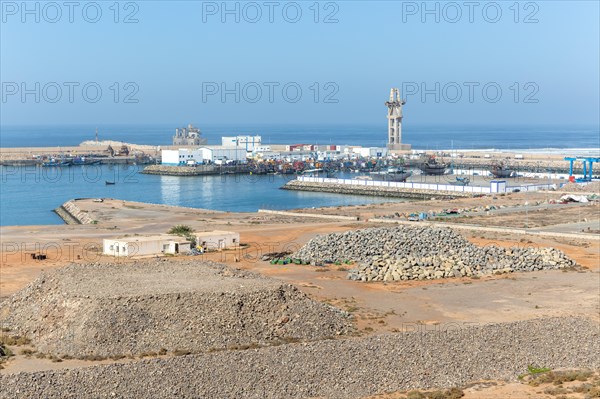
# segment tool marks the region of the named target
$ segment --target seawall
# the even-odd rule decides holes
[[[144,168],[144,170],[140,173],[158,175],[183,176],[197,176],[210,175],[233,174],[246,174],[250,172],[248,166],[244,165],[223,166],[217,165],[178,166],[163,165],[151,165]]]

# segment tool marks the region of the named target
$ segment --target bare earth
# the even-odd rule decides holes
[[[316,235],[378,225],[368,219],[399,213],[474,207],[482,205],[516,205],[560,197],[560,193],[513,194],[502,197],[465,198],[448,201],[405,202],[346,207],[301,210],[296,217],[251,213],[232,213],[154,205],[107,199],[102,203],[89,200],[77,201],[78,206],[99,222],[95,225],[1,227],[2,247],[0,270],[0,301],[27,285],[43,271],[71,263],[114,262],[113,258],[100,255],[102,239],[128,235],[165,233],[175,224],[188,224],[197,231],[220,230],[238,231],[246,248],[206,254],[193,259],[218,261],[239,268],[254,271],[295,285],[314,299],[335,305],[354,314],[358,329],[366,335],[382,332],[408,331],[521,320],[545,316],[582,316],[600,321],[600,241],[593,229],[600,229],[600,206],[596,203],[533,208],[515,207],[503,212],[484,214],[469,214],[469,218],[446,218],[442,222],[486,226],[511,227],[541,229],[551,232],[580,234],[575,238],[517,235],[509,233],[459,230],[476,245],[494,244],[505,246],[550,246],[561,250],[585,268],[580,271],[548,271],[512,274],[478,279],[467,278],[427,281],[362,284],[345,279],[347,273],[341,265],[326,268],[298,265],[272,265],[259,259],[265,253],[285,250],[294,251]],[[544,394],[542,389],[515,381],[479,382],[464,390],[466,399],[507,398],[514,399],[555,397]],[[17,354],[0,373],[65,368],[75,368],[98,363],[78,360],[65,360],[60,363]],[[356,222],[317,219],[301,213],[318,213],[360,217]],[[43,261],[33,260],[28,254],[41,248],[50,258]],[[191,260],[188,256],[181,255],[171,258],[174,262]],[[394,393],[380,398],[402,398],[404,394]]]

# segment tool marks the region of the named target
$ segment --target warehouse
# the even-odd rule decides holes
[[[225,147],[232,148],[236,147],[244,149],[248,152],[253,152],[256,148],[261,146],[262,139],[261,136],[222,136],[222,146]]]
[[[203,161],[205,163],[221,163],[225,161],[245,162],[247,153],[244,148],[235,147],[213,146],[205,146],[198,149],[201,152]]]
[[[175,150],[161,150],[161,164],[164,165],[177,166],[182,165],[199,164],[203,163],[203,154],[200,150],[186,149],[179,149]]]

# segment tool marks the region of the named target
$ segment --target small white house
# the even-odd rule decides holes
[[[221,231],[209,231],[207,232],[199,232],[195,233],[196,241],[197,245],[208,249],[209,250],[219,250],[229,248],[234,248],[239,246],[240,238],[240,234],[235,232]]]
[[[169,254],[186,253],[190,251],[191,247],[191,243],[182,237],[173,235],[158,235],[156,236],[138,236],[109,239],[103,239],[103,254],[118,257],[145,256],[165,254]]]

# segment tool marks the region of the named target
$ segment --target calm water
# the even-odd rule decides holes
[[[413,126],[405,123],[402,141],[412,144],[415,149],[448,149],[453,147],[457,149],[517,149],[521,150],[547,148],[600,148],[600,132],[598,126],[507,126],[503,127],[491,126]],[[265,144],[315,143],[320,144],[348,144],[368,146],[384,146],[386,137],[386,125],[313,126],[275,125],[216,126],[199,124],[204,137],[208,139],[210,144],[221,144],[221,136],[228,136],[240,134],[254,134],[261,135]],[[86,140],[93,140],[96,126],[56,126],[50,127],[0,126],[0,147],[51,146],[74,146]],[[140,144],[161,145],[170,145],[176,125],[129,126],[108,125],[98,126],[100,139],[108,139]]]
[[[1,180],[0,225],[22,225],[63,224],[62,220],[51,211],[69,199],[77,198],[104,197],[197,208],[203,208],[227,211],[255,211],[260,208],[275,209],[378,203],[397,200],[378,197],[338,195],[334,194],[290,191],[279,189],[291,176],[256,176],[240,175],[189,177],[161,176],[138,174],[143,166],[126,166],[94,165],[85,167],[53,168],[29,167],[24,168],[0,167]],[[106,185],[105,180],[116,181],[116,185]]]

